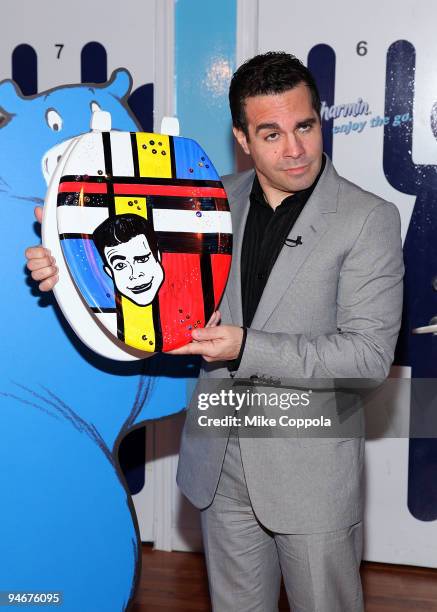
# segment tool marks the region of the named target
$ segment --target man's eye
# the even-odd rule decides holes
[[[276,140],[279,136],[279,134],[277,133],[269,133],[265,138],[266,141],[272,141]]]
[[[150,258],[150,252],[149,254],[139,257],[135,260],[139,263],[146,263]]]
[[[126,266],[126,264],[121,262],[118,262],[114,267],[115,270],[119,271],[125,268]]]
[[[304,133],[310,130],[312,126],[312,124],[304,124],[300,126],[299,127],[299,131],[302,133]]]

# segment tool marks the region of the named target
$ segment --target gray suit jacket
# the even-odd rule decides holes
[[[384,379],[389,372],[401,319],[403,264],[399,214],[396,207],[340,177],[328,158],[326,167],[315,189],[292,230],[290,238],[301,235],[303,244],[295,248],[283,247],[273,268],[248,333],[245,348],[237,376],[246,378],[253,377],[298,378],[313,379],[342,378]],[[240,436],[240,443],[243,465],[252,505],[260,522],[273,531],[284,533],[313,533],[340,529],[362,519],[362,480],[364,441],[360,438],[335,439],[255,438]],[[218,482],[227,442],[227,436],[190,435],[191,427],[199,415],[196,405],[189,407],[181,444],[177,481],[183,493],[199,508],[205,508],[212,502]],[[233,259],[228,282],[220,307],[223,323],[242,325],[240,255],[254,172],[250,171],[222,178],[231,207],[234,237]],[[228,379],[230,375],[225,363],[204,364],[201,376]]]

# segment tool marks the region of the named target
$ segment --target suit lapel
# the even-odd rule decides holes
[[[284,245],[281,250],[271,272],[252,322],[252,326],[257,329],[262,329],[273,311],[293,281],[300,268],[318,243],[328,227],[327,213],[336,213],[339,184],[338,177],[328,157],[325,169],[314,191],[287,238],[295,241],[298,236],[302,236],[302,244],[294,247]]]
[[[238,176],[236,183],[228,185],[224,179],[224,183],[231,209],[232,217],[233,245],[233,251],[232,262],[225,294],[227,298],[232,318],[234,324],[239,326],[243,325],[241,287],[241,253],[245,227],[250,203],[249,199],[254,177],[254,171],[250,171]]]

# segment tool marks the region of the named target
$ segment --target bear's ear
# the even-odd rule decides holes
[[[24,101],[21,93],[17,85],[13,81],[8,79],[0,82],[0,109],[3,109],[6,113],[11,114],[15,114]]]
[[[121,99],[126,96],[130,92],[132,85],[132,78],[128,70],[123,68],[119,68],[112,73],[111,78],[106,88],[114,97]]]

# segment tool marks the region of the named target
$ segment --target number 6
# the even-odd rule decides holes
[[[359,41],[356,47],[356,51],[359,56],[364,56],[366,55],[368,51],[367,46],[367,41]]]

